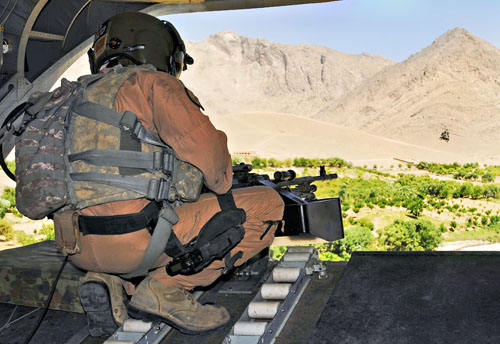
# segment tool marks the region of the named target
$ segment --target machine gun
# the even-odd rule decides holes
[[[274,174],[274,180],[271,180],[268,175],[262,175],[254,173],[250,173],[253,168],[251,164],[246,164],[243,163],[233,166],[233,189],[258,185],[264,185],[275,189],[281,196],[285,204],[284,219],[285,224],[281,231],[276,232],[276,236],[291,236],[303,233],[308,233],[314,236],[330,241],[342,239],[344,235],[340,199],[338,198],[317,199],[314,193],[317,189],[316,185],[310,184],[316,181],[320,181],[336,179],[338,174],[327,174],[324,166],[321,166],[319,176],[303,177],[297,178],[295,171],[291,170],[285,171],[276,171]]]

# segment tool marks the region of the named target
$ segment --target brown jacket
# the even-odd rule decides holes
[[[114,103],[114,109],[122,113],[127,110],[134,112],[146,128],[157,132],[165,143],[172,147],[179,159],[190,163],[200,169],[204,176],[206,186],[216,193],[226,193],[232,185],[232,174],[231,159],[227,146],[227,138],[224,132],[215,129],[207,116],[202,113],[182,83],[174,77],[162,72],[144,70],[140,70],[126,80],[117,93]],[[132,213],[140,211],[149,201],[145,199],[114,202],[87,208],[81,211],[82,214],[95,216],[114,215]]]

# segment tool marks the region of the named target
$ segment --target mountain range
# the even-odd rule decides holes
[[[399,63],[383,57],[366,54],[354,55],[344,53],[324,47],[304,44],[288,45],[244,37],[228,31],[213,35],[204,41],[187,43],[188,52],[195,57],[195,63],[181,78],[196,93],[211,116],[227,116],[244,113],[260,112],[288,114],[330,123],[340,128],[346,128],[411,145],[418,145],[437,152],[430,160],[497,160],[499,154],[491,147],[500,145],[500,49],[461,28],[455,28],[438,37],[432,44]],[[440,134],[447,129],[450,134],[450,142],[440,140]],[[350,144],[357,145],[355,136]]]
[[[418,161],[500,163],[500,49],[461,28],[455,28],[438,37],[433,43],[398,64],[387,58],[364,53],[357,55],[343,53],[329,48],[305,44],[289,45],[245,37],[229,31],[220,32],[201,42],[186,42],[187,51],[196,60],[181,77],[181,81],[197,95],[213,122],[227,133],[230,151],[277,157],[314,156],[337,156],[361,163],[375,159],[384,160],[392,164],[395,157]],[[87,72],[89,64],[83,56],[65,76],[70,79]],[[451,134],[449,142],[440,140],[440,134],[446,130]]]

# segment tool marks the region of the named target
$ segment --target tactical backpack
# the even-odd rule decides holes
[[[24,215],[35,220],[69,209],[81,209],[94,205],[120,200],[144,198],[157,201],[194,201],[198,199],[203,182],[202,173],[195,167],[176,158],[174,152],[153,132],[146,129],[132,112],[118,113],[112,107],[117,90],[131,74],[137,72],[137,68],[117,68],[109,73],[80,77],[76,83],[63,79],[59,88],[52,92],[33,94],[29,100],[30,106],[24,109],[21,122],[15,129],[12,117],[4,129],[2,141],[10,134],[15,135],[16,177],[16,201],[18,210]]]

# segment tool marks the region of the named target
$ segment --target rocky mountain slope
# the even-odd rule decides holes
[[[358,55],[347,54],[327,48],[305,44],[289,45],[274,43],[261,39],[254,39],[240,36],[228,30],[209,37],[206,41],[186,43],[188,53],[194,57],[195,63],[182,76],[182,80],[201,100],[208,113],[212,115],[256,111],[277,112],[293,114],[310,117],[368,78],[386,67],[395,63],[386,58],[366,54]]]
[[[419,143],[426,139],[436,138],[445,127],[450,131],[453,138],[471,137],[487,142],[500,139],[500,50],[463,29],[457,28],[449,31],[435,40],[433,44],[402,62],[388,67],[371,77],[317,113],[315,118],[334,122],[340,125],[365,131],[374,134]]]

